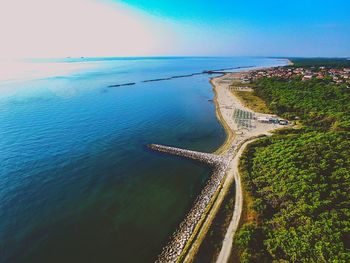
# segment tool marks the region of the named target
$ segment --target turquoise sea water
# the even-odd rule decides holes
[[[209,168],[195,162],[151,152],[144,146],[149,143],[158,143],[210,152],[218,148],[225,138],[225,133],[216,119],[212,88],[207,74],[156,82],[142,83],[146,80],[199,72],[206,70],[237,67],[281,65],[285,62],[273,59],[259,58],[105,58],[101,59],[70,59],[26,62],[23,70],[6,78],[0,78],[0,262],[152,262],[191,206],[211,172]],[[107,86],[135,82],[133,86],[111,87]]]

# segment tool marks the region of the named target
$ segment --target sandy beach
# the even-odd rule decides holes
[[[233,212],[233,216],[222,244],[222,249],[216,262],[226,262],[229,258],[232,246],[232,241],[238,226],[243,206],[243,201],[240,176],[238,170],[239,159],[246,146],[257,138],[266,135],[271,135],[271,131],[280,127],[279,125],[259,122],[257,118],[271,117],[271,114],[266,114],[255,112],[244,106],[239,99],[232,93],[230,85],[235,81],[239,81],[243,72],[237,72],[233,73],[227,73],[222,76],[214,78],[211,81],[214,89],[217,114],[218,118],[227,132],[227,138],[225,142],[215,153],[225,156],[229,162],[225,178],[215,197],[215,200],[208,212],[196,239],[189,248],[184,261],[187,262],[192,262],[194,257],[210,226],[218,211],[223,200],[231,185],[235,182],[236,193],[235,200],[235,208]],[[253,118],[248,125],[243,125],[234,118],[235,112],[239,112],[252,113]]]
[[[174,234],[171,240],[160,255],[157,262],[193,262],[194,258],[216,215],[223,201],[225,196],[235,181],[235,206],[230,224],[227,230],[217,262],[227,262],[231,253],[233,237],[237,230],[239,223],[243,207],[243,197],[241,185],[241,181],[238,169],[239,159],[246,146],[253,141],[260,137],[271,135],[271,131],[281,127],[280,125],[262,121],[277,116],[255,112],[243,105],[239,98],[234,95],[231,84],[235,81],[240,81],[245,71],[228,73],[210,80],[215,94],[216,113],[226,132],[227,136],[225,143],[211,155],[220,157],[221,162],[210,162],[215,167],[213,175],[197,199],[193,207],[186,218],[181,224],[179,228]],[[193,154],[188,153],[192,151],[187,150],[162,146],[157,146],[153,149],[205,162],[207,158],[201,156],[205,156],[208,154],[197,152]],[[208,158],[215,159],[213,156]]]
[[[263,123],[256,120],[259,118],[269,117],[272,115],[254,112],[244,106],[241,102],[232,92],[230,87],[230,83],[235,80],[239,80],[241,76],[241,73],[229,73],[225,75],[214,79],[213,78],[212,83],[217,94],[218,107],[217,110],[220,111],[226,124],[225,126],[230,128],[234,136],[231,144],[227,146],[229,148],[230,160],[229,168],[226,175],[226,179],[220,194],[222,197],[217,200],[221,203],[231,184],[235,182],[236,195],[235,198],[235,207],[231,221],[224,239],[221,250],[216,262],[227,262],[230,256],[232,249],[233,238],[237,230],[239,223],[243,207],[243,195],[241,185],[241,180],[238,168],[240,158],[246,146],[260,136],[271,135],[271,131],[280,127],[279,125],[267,123]],[[249,127],[243,127],[234,120],[234,112],[238,110],[248,112],[252,112],[254,115],[254,120],[251,122]],[[234,154],[230,154],[234,150]]]

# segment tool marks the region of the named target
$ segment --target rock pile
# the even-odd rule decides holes
[[[225,158],[221,156],[213,154],[207,153],[178,148],[156,144],[151,144],[147,146],[153,150],[157,151],[171,154],[188,158],[200,161],[209,164],[213,166],[217,166],[219,164],[224,161]]]
[[[197,198],[193,207],[180,225],[177,231],[173,235],[168,244],[164,248],[157,260],[156,263],[171,262],[177,262],[187,242],[190,238],[197,224],[202,217],[216,191],[219,189],[226,172],[227,166],[229,162],[226,156],[220,156],[212,154],[193,151],[153,144],[148,147],[157,151],[164,152],[197,160],[214,166],[214,172],[208,181],[205,187]]]

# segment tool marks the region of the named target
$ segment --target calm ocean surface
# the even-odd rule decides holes
[[[0,262],[115,262],[152,262],[191,207],[192,203],[210,175],[210,169],[195,162],[151,152],[144,146],[149,143],[158,143],[211,152],[218,148],[225,139],[224,130],[216,119],[212,88],[207,74],[158,82],[141,83],[145,80],[199,72],[205,70],[237,67],[283,65],[285,61],[262,58],[138,58],[120,59],[106,58],[102,59],[70,59],[51,61],[33,61],[0,68]],[[128,83],[137,82],[134,86],[108,88],[109,85]]]

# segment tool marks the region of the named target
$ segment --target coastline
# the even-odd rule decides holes
[[[236,110],[250,112],[256,117],[266,117],[272,115],[254,112],[243,105],[239,99],[232,92],[230,86],[232,81],[240,79],[245,72],[258,69],[243,70],[236,72],[229,72],[219,76],[211,78],[210,81],[213,87],[216,115],[225,130],[226,138],[223,144],[213,153],[224,160],[224,161],[217,165],[212,176],[197,199],[193,207],[160,255],[156,262],[193,262],[196,254],[213,221],[227,193],[234,182],[236,190],[235,199],[235,207],[230,225],[227,233],[217,262],[227,262],[230,255],[233,237],[238,227],[243,207],[243,199],[238,166],[240,155],[248,144],[253,141],[262,136],[271,135],[270,131],[276,129],[276,125],[261,123],[255,121],[255,126],[248,128],[242,128],[240,124],[235,121],[233,116]]]
[[[265,69],[270,67],[263,67],[254,69],[244,70],[234,73],[227,73],[222,76],[217,77],[210,80],[215,94],[215,102],[218,119],[224,128],[227,136],[225,143],[214,153],[221,154],[231,147],[231,151],[227,152],[231,154],[225,181],[220,191],[221,199],[217,201],[220,202],[214,216],[214,218],[220,206],[230,187],[235,184],[235,206],[231,220],[226,232],[220,252],[216,260],[217,263],[228,262],[231,255],[234,237],[239,227],[244,203],[244,197],[239,170],[239,160],[246,147],[251,143],[262,137],[272,135],[271,131],[278,129],[275,125],[272,127],[268,127],[265,125],[260,125],[256,132],[247,131],[245,135],[246,136],[239,134],[239,128],[232,123],[233,118],[228,118],[230,115],[229,110],[232,113],[233,109],[243,109],[253,113],[257,116],[267,116],[272,114],[265,114],[256,112],[246,107],[236,95],[231,91],[229,95],[234,99],[236,103],[232,109],[228,109],[225,101],[223,96],[218,96],[220,89],[226,91],[230,89],[229,85],[220,85],[220,80],[237,75],[238,79],[245,72],[247,72],[259,69]],[[292,61],[285,59],[287,66],[293,65]],[[203,240],[198,240],[198,248]],[[212,222],[208,222],[208,230]],[[194,260],[192,259],[185,262],[191,262]],[[220,104],[226,105],[220,107]],[[225,188],[225,183],[228,186]]]
[[[213,79],[215,78],[211,78],[210,81],[211,85],[213,86],[214,98],[215,110],[217,118],[221,125],[223,126],[226,136],[224,143],[213,153],[217,154],[221,154],[226,151],[228,146],[229,147],[234,139],[234,132],[232,131],[227,123],[224,118],[220,109],[218,98],[218,93],[213,82]]]
[[[238,98],[234,96],[232,92],[222,92],[225,91],[229,91],[229,85],[220,85],[219,82],[232,74],[236,74],[239,78],[243,72],[248,72],[245,70],[233,73],[229,72],[217,77],[211,78],[210,82],[213,87],[215,105],[217,118],[224,128],[226,135],[224,143],[213,153],[222,156],[226,156],[228,162],[226,168],[224,178],[212,199],[211,203],[208,205],[206,213],[202,215],[203,218],[193,233],[194,237],[189,242],[186,246],[178,262],[193,262],[194,259],[211,225],[211,224],[220,208],[225,197],[233,183],[238,182],[236,186],[235,211],[237,211],[238,218],[235,221],[239,222],[243,202],[242,193],[240,190],[240,179],[232,168],[236,162],[237,166],[239,158],[236,158],[250,142],[254,141],[255,137],[256,136],[244,138],[243,141],[238,138],[237,131],[238,130],[230,120],[233,114],[233,108],[229,108],[232,101],[225,100],[225,95],[229,95],[237,104],[241,104]],[[242,200],[239,203],[238,200]]]

